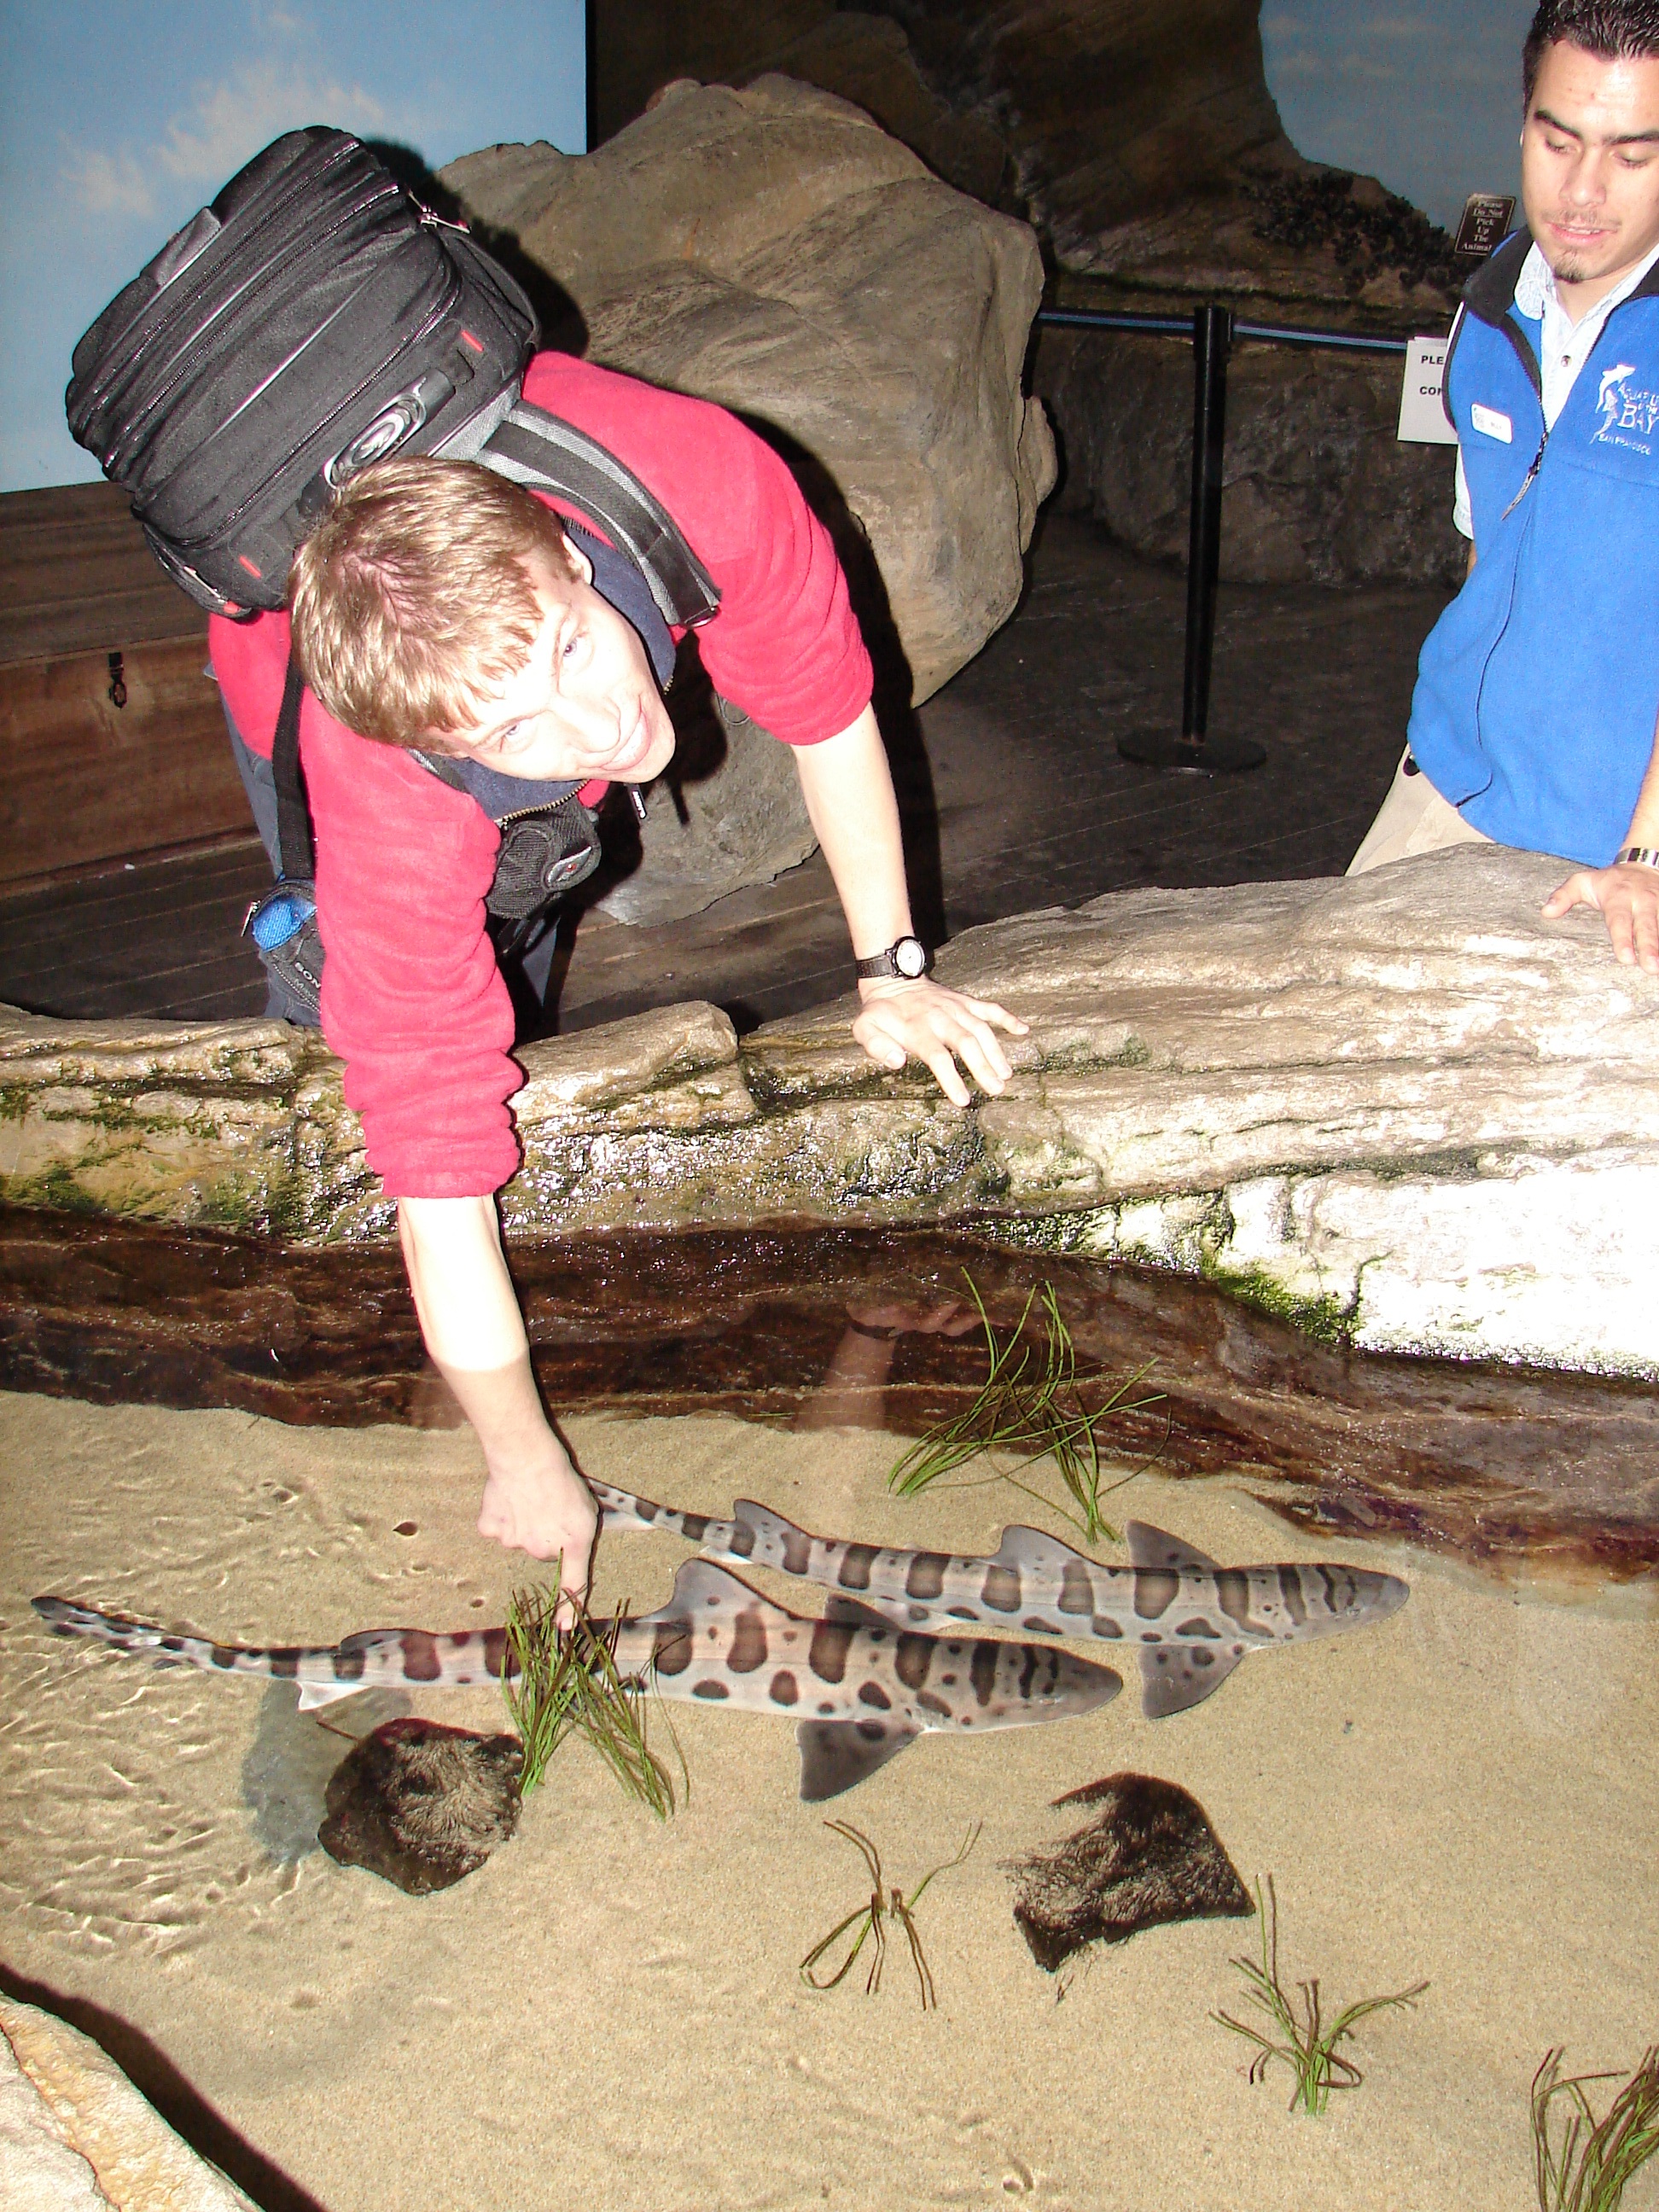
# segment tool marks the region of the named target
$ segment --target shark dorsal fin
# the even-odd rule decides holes
[[[790,1575],[806,1576],[810,1569],[814,1537],[772,1508],[757,1500],[740,1498],[734,1503],[732,1552],[746,1559],[753,1558]]]
[[[740,1498],[735,1501],[732,1510],[732,1518],[769,1533],[789,1534],[811,1542],[809,1534],[773,1508],[756,1500]]]
[[[1079,1562],[1086,1566],[1096,1564],[1062,1540],[1048,1533],[1020,1523],[1004,1528],[994,1562],[1024,1572],[1033,1571],[1063,1574],[1067,1566]]]
[[[358,1653],[385,1649],[393,1645],[400,1645],[405,1634],[411,1632],[400,1629],[383,1629],[356,1632],[343,1638],[336,1648],[341,1653]]]
[[[797,1731],[801,1762],[800,1797],[803,1802],[819,1803],[848,1790],[907,1748],[921,1731],[902,1721],[874,1719],[835,1722],[809,1721],[799,1723]]]
[[[1132,1563],[1136,1568],[1165,1572],[1212,1574],[1218,1571],[1218,1563],[1168,1532],[1139,1521],[1130,1521],[1124,1530]]]
[[[836,1592],[827,1595],[823,1617],[826,1621],[855,1628],[871,1628],[890,1631],[903,1621],[906,1609],[902,1601],[890,1612],[845,1594]]]
[[[706,1617],[712,1613],[758,1612],[763,1618],[784,1622],[792,1617],[726,1569],[702,1558],[684,1561],[676,1574],[672,1595],[667,1605],[649,1619],[660,1620]]]

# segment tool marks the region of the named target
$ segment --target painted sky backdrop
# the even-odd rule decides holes
[[[0,319],[9,336],[0,356],[0,490],[95,478],[97,465],[69,438],[62,408],[74,342],[123,284],[249,158],[286,129],[322,121],[410,146],[433,167],[489,143],[545,138],[568,153],[584,149],[586,101],[583,0],[0,0]]]
[[[1261,30],[1267,79],[1287,134],[1304,155],[1374,176],[1452,229],[1471,191],[1518,191],[1521,48],[1534,12],[1533,0],[1262,0]]]

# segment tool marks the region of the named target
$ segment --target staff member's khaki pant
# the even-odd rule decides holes
[[[1349,875],[1364,872],[1400,860],[1458,845],[1492,842],[1463,819],[1460,812],[1442,797],[1420,769],[1407,773],[1409,750],[1403,757],[1387,798],[1346,872]]]

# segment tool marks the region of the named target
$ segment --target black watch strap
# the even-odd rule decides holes
[[[883,951],[856,962],[856,973],[860,980],[885,979],[917,980],[927,973],[931,957],[920,940],[912,935],[901,938]]]

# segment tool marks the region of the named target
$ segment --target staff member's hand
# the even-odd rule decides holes
[[[1624,964],[1638,965],[1649,974],[1659,975],[1659,867],[1627,861],[1602,870],[1578,870],[1557,888],[1541,910],[1546,919],[1560,919],[1579,904],[1592,906],[1601,912],[1615,958]]]
[[[1024,1036],[1029,1025],[995,1003],[973,999],[925,977],[912,981],[884,980],[860,982],[863,1009],[853,1024],[853,1035],[876,1063],[896,1073],[913,1056],[929,1066],[946,1097],[961,1109],[971,1103],[957,1060],[988,1095],[1000,1094],[1012,1072],[995,1031]]]

